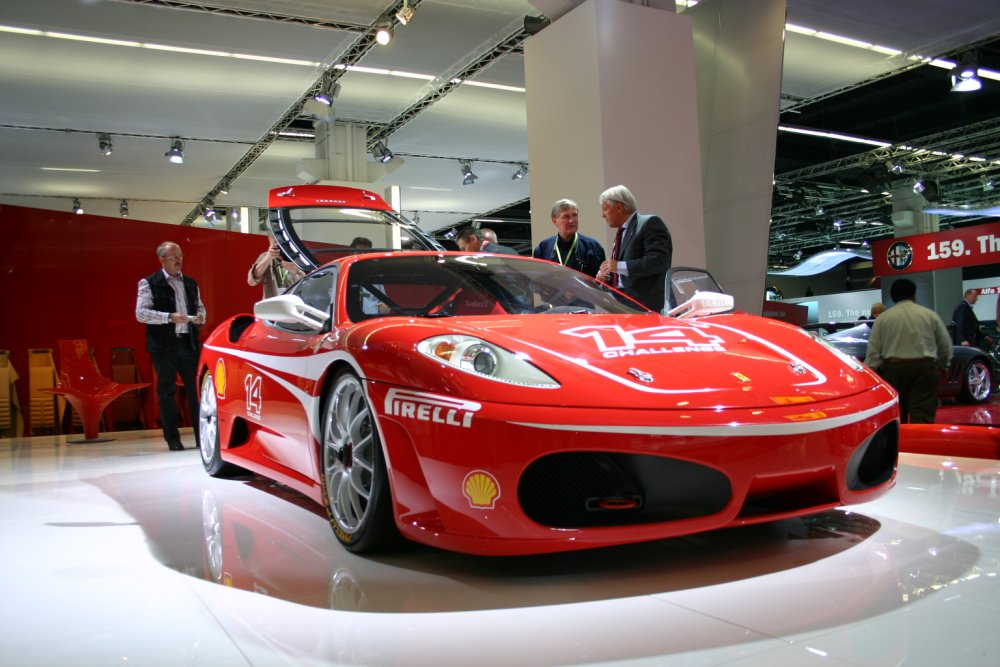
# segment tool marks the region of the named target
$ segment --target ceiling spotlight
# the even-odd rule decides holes
[[[795,261],[800,261],[802,258],[803,254],[801,250],[797,250],[794,254],[794,257]]]
[[[528,166],[524,163],[518,163],[516,171],[512,175],[512,180],[522,180],[526,175],[528,171]]]
[[[119,206],[120,216],[123,218],[129,218],[129,209],[127,200],[121,199]]]
[[[204,217],[207,223],[213,226],[216,219],[216,211],[213,203],[209,202],[204,205]]]
[[[372,155],[377,162],[388,163],[394,159],[394,155],[388,148],[384,141],[377,141],[372,148]]]
[[[98,135],[99,149],[103,155],[108,156],[113,152],[113,144],[111,135],[104,133]]]
[[[900,174],[904,172],[904,166],[900,163],[889,161],[885,163],[886,170],[891,173],[896,174]]]
[[[240,220],[240,213],[238,207],[233,207],[235,208],[230,209],[229,215],[232,221],[236,222]]]
[[[414,210],[414,214],[412,220],[413,224],[418,225],[420,224],[420,218],[419,211]]]
[[[460,167],[463,178],[463,185],[470,185],[474,183],[478,176],[473,173],[471,169],[471,165],[470,161],[464,160],[460,160]]]
[[[825,210],[823,206],[818,204],[815,208],[815,215],[820,216],[824,214]]]
[[[444,238],[450,240],[454,240],[457,235],[457,231],[454,227],[444,233]]]
[[[951,71],[951,92],[967,92],[980,90],[983,85],[978,75],[978,61],[975,53],[970,51],[965,53],[960,56],[956,65]]]
[[[393,29],[391,23],[381,23],[376,28],[375,38],[377,43],[384,46],[389,44],[393,37]]]
[[[72,206],[73,213],[78,214],[83,214],[83,210],[79,198],[74,198]]]
[[[229,193],[230,184],[228,180],[223,180],[219,187],[219,193],[224,195],[228,195]]]
[[[862,241],[861,246],[861,247],[866,249],[870,247],[870,244],[868,240],[866,239]]]
[[[339,95],[341,87],[339,83],[325,76],[320,90],[313,98],[326,106],[332,106],[335,98]]]
[[[405,25],[411,20],[416,10],[408,4],[408,0],[404,0],[403,5],[396,13],[395,15],[400,24]]]
[[[184,151],[184,144],[178,137],[172,140],[170,149],[165,154],[169,162],[176,164],[183,164],[185,156]]]
[[[930,181],[925,181],[921,179],[916,181],[913,186],[913,193],[922,195],[927,202],[935,202],[939,200],[940,196],[940,191],[937,183]]]
[[[981,178],[982,188],[983,192],[988,192],[994,190],[995,186],[995,178],[991,176],[985,176]]]

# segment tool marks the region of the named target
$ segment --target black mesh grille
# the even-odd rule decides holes
[[[721,511],[730,500],[731,486],[726,476],[714,469],[684,461],[654,456],[596,452],[570,452],[550,455],[536,461],[527,468],[519,484],[518,495],[522,508],[529,517],[543,525],[562,528],[623,525],[676,520],[708,515]]]

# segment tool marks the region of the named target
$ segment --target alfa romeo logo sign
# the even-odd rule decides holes
[[[887,251],[886,258],[890,267],[898,271],[902,271],[908,268],[911,264],[913,260],[913,250],[909,243],[902,241],[898,241],[891,244]]]

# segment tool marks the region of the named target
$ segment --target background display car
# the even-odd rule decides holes
[[[994,392],[1000,379],[1000,360],[995,349],[988,351],[973,347],[953,346],[952,360],[947,372],[942,377],[938,386],[938,396],[944,398],[954,398],[965,403],[981,403],[987,401]],[[863,361],[867,353],[868,340],[871,330],[870,321],[849,324],[846,328],[841,328],[836,325],[809,325],[811,329],[818,332],[830,343],[845,353]]]
[[[894,392],[871,371],[800,328],[731,310],[732,298],[704,289],[715,284],[704,272],[677,268],[667,277],[676,306],[671,317],[650,311],[604,284],[555,263],[514,256],[418,251],[345,254],[313,271],[283,295],[257,303],[254,316],[238,315],[220,325],[206,340],[199,365],[201,457],[208,473],[217,476],[248,470],[287,485],[326,507],[335,535],[350,551],[367,552],[394,546],[400,537],[449,550],[490,555],[541,553],[638,542],[791,517],[877,498],[894,484],[898,446],[898,408]],[[294,213],[270,217],[279,238],[302,249],[296,229],[280,225]],[[313,243],[338,243],[316,229]]]

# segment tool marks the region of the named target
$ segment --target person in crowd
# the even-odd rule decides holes
[[[196,377],[196,371],[201,345],[198,329],[206,322],[207,313],[196,280],[182,273],[184,255],[178,244],[168,241],[160,244],[155,251],[162,268],[139,281],[136,308],[136,320],[146,325],[146,349],[150,353],[157,378],[156,390],[163,433],[170,450],[184,450],[179,431],[180,416],[175,397],[178,373],[183,381],[191,421],[194,426],[195,442],[198,447],[199,389]]]
[[[366,237],[359,236],[354,238],[351,242],[350,247],[352,249],[357,249],[361,250],[366,249],[372,249],[373,247],[372,241]]]
[[[915,302],[916,286],[910,279],[900,278],[891,285],[890,294],[894,305],[875,319],[869,339],[865,363],[881,375],[899,394],[900,418],[903,423],[933,423],[938,403],[937,388],[940,377],[949,366],[952,356],[952,345],[945,324],[933,310],[919,305]]]
[[[480,252],[488,252],[500,254],[508,254],[519,255],[519,253],[513,248],[500,244],[496,233],[493,229],[487,228],[480,228],[480,231],[483,236],[484,242]]]
[[[965,290],[962,301],[954,308],[952,319],[954,325],[953,334],[954,345],[978,347],[986,345],[992,345],[993,341],[982,332],[978,318],[975,313],[973,306],[977,303],[979,291],[973,288]]]
[[[482,229],[477,229],[471,226],[466,226],[459,231],[455,240],[460,249],[464,252],[488,252],[498,254],[520,255],[517,251],[509,247],[488,241]]]
[[[887,309],[884,304],[880,302],[874,302],[870,309],[870,313],[868,316],[862,315],[857,319],[861,321],[866,321],[869,328],[872,326],[874,320]]]
[[[604,248],[599,241],[579,233],[579,211],[575,201],[568,199],[560,199],[553,204],[551,211],[551,220],[557,230],[556,234],[541,241],[533,251],[533,257],[553,261],[596,278],[601,263],[606,259]]]
[[[249,285],[254,286],[263,285],[263,300],[281,294],[305,274],[293,263],[284,257],[276,240],[268,236],[268,249],[256,259],[250,268],[247,279]]]
[[[599,197],[603,217],[610,228],[617,230],[610,258],[602,262],[596,279],[607,281],[650,309],[659,312],[665,307],[665,276],[671,265],[672,253],[672,239],[666,225],[659,216],[638,214],[635,198],[625,185],[618,185],[605,190]]]

